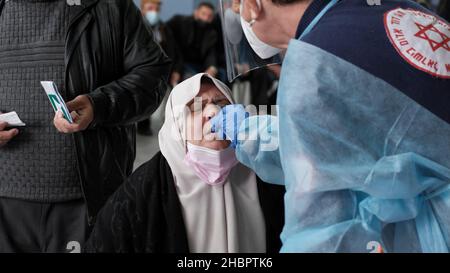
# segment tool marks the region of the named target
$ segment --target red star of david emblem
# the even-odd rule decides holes
[[[428,41],[433,51],[433,52],[440,48],[444,48],[445,50],[450,51],[450,44],[449,46],[450,39],[449,37],[437,29],[434,25],[430,24],[426,26],[422,25],[418,23],[415,23],[419,30],[414,36],[421,38]],[[442,38],[442,41],[436,41],[432,39],[428,36],[428,31],[436,33]]]

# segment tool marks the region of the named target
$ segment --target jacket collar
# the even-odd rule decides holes
[[[77,6],[77,8],[70,9],[69,16],[70,16],[70,20],[66,38],[65,53],[65,63],[66,67],[65,82],[65,87],[68,91],[67,85],[69,73],[69,69],[68,68],[78,43],[78,42],[84,31],[90,23],[93,17],[88,11],[91,7],[95,5],[99,0],[81,0],[81,6]]]
[[[313,1],[308,7],[302,17],[298,26],[296,34],[296,38],[297,40],[308,26],[314,19],[325,7],[331,0],[313,0]]]
[[[71,27],[73,23],[77,21],[89,8],[98,2],[98,0],[79,0],[81,1],[81,5],[79,6],[72,6],[75,8],[70,9],[70,18],[69,28]]]
[[[1,14],[3,9],[4,3],[5,5],[5,0],[0,0],[0,16]]]
[[[66,40],[66,60],[67,64],[73,52],[75,45],[84,29],[85,29],[93,17],[88,13],[89,9],[96,4],[100,0],[81,0],[81,6],[74,6],[74,8],[71,8],[69,12],[70,20]]]

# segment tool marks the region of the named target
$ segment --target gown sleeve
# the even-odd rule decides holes
[[[253,116],[245,120],[239,128],[239,139],[240,139],[236,148],[236,154],[239,161],[254,171],[262,181],[273,184],[284,185],[284,175],[281,167],[279,149],[278,120],[277,116],[265,115]]]

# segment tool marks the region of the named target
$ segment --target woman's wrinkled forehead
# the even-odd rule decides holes
[[[177,108],[189,105],[194,98],[199,97],[200,90],[205,88],[205,86],[212,84],[218,92],[223,94],[227,98],[230,103],[234,103],[231,92],[227,86],[221,82],[210,77],[204,74],[199,74],[187,80],[186,80],[178,85],[172,90],[170,98],[172,108],[178,107]]]
[[[217,86],[212,83],[207,82],[203,82],[205,83],[202,83],[199,91],[196,97],[191,100],[188,104],[188,106],[192,104],[197,97],[198,99],[196,100],[205,101],[210,101],[217,104],[217,103],[224,104],[228,104],[233,103],[227,98],[226,94],[221,91]]]
[[[198,96],[202,96],[205,94],[216,97],[224,97],[228,99],[229,103],[233,103],[232,96],[231,98],[231,93],[227,86],[226,86],[221,82],[210,77],[204,76],[201,80],[199,92]]]

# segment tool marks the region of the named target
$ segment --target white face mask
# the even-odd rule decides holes
[[[147,19],[151,26],[155,26],[159,21],[159,13],[155,11],[149,11],[145,13],[146,20]]]
[[[254,32],[250,23],[248,22],[241,16],[241,23],[243,30],[244,33],[250,45],[255,53],[262,59],[267,59],[272,57],[280,53],[281,49],[273,47],[267,44],[260,40]],[[240,9],[241,15],[243,12],[243,1],[241,1],[241,5]],[[261,6],[260,1],[256,1],[259,7]]]

